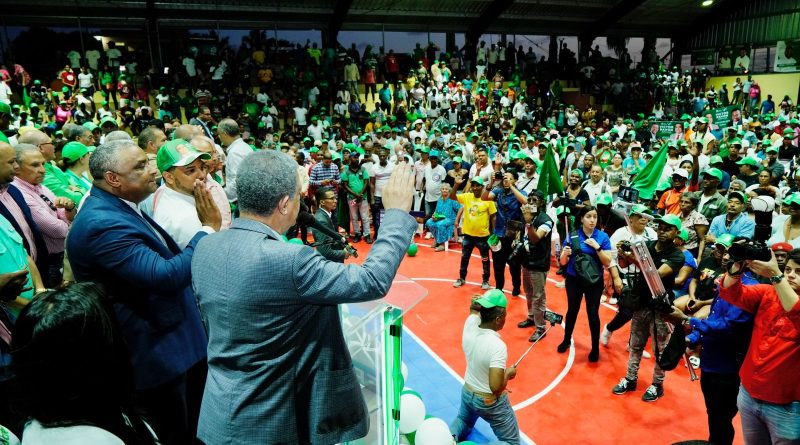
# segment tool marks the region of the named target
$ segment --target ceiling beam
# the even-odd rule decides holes
[[[479,37],[491,26],[494,21],[500,17],[503,13],[515,0],[494,0],[486,6],[480,16],[472,21],[466,33],[466,40],[471,44],[476,44]]]
[[[590,41],[603,33],[610,28],[626,15],[643,4],[647,0],[622,0],[609,9],[590,25],[586,27],[579,37],[581,40]]]
[[[338,41],[338,34],[341,29],[350,8],[354,0],[337,0],[333,10],[325,33],[323,33],[323,45],[328,46],[332,46],[333,43]]]

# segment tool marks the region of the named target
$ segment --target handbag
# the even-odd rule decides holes
[[[573,255],[575,255],[574,262],[574,269],[580,284],[586,288],[597,286],[602,283],[603,273],[597,261],[589,255],[582,251],[579,245],[577,231],[570,233]]]

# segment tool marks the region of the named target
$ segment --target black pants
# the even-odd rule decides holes
[[[47,270],[42,272],[42,278],[44,283],[47,288],[56,288],[62,283],[63,275],[64,252],[59,252],[61,253],[48,254],[47,264]]]
[[[377,239],[380,226],[382,213],[381,213],[384,209],[381,197],[374,197],[374,202],[371,207],[375,237]]]
[[[509,263],[508,259],[512,251],[512,243],[514,239],[511,237],[503,237],[501,240],[501,249],[496,252],[492,251],[492,259],[496,288],[503,291],[505,280],[505,270],[506,264],[508,264],[512,282],[513,290],[519,290],[521,286],[521,269],[519,263]]]
[[[568,302],[568,308],[565,319],[566,322],[565,329],[564,341],[569,341],[573,333],[578,313],[584,298],[586,299],[586,312],[591,334],[591,343],[593,351],[598,350],[599,344],[600,323],[599,312],[600,300],[603,289],[602,283],[589,289],[583,288],[576,277],[567,274],[565,280],[565,285]]]
[[[632,310],[620,306],[619,310],[612,320],[608,323],[607,328],[609,331],[613,332],[619,329],[632,320]]]
[[[488,237],[476,237],[468,235],[464,235],[459,275],[460,279],[465,280],[467,275],[467,269],[473,249],[477,247],[480,253],[482,265],[482,282],[488,282],[490,275],[490,261],[489,254]]]
[[[162,443],[166,445],[179,445],[199,443],[196,439],[196,433],[200,407],[207,371],[207,365],[204,359],[183,374],[169,382],[156,387],[136,392],[136,403]]]
[[[737,413],[737,403],[740,381],[738,374],[725,374],[715,373],[703,370],[701,374],[701,388],[704,398],[707,412],[709,432],[709,442],[715,445],[728,445],[732,444],[735,432],[732,423],[733,419]]]

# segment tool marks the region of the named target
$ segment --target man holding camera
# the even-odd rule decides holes
[[[796,249],[789,254],[783,274],[780,269],[773,253],[769,261],[743,260],[733,258],[734,263],[724,277],[718,293],[722,299],[754,315],[754,326],[750,344],[740,371],[741,383],[737,404],[741,414],[742,430],[746,444],[800,444],[800,384],[795,375],[800,367],[800,287],[800,250]],[[743,285],[741,276],[746,268],[769,280],[770,284]]]
[[[516,377],[516,366],[506,367],[507,347],[498,333],[505,325],[507,301],[502,291],[493,288],[471,302],[470,311],[463,329],[462,344],[467,364],[458,417],[450,424],[450,430],[459,442],[465,439],[470,433],[479,416],[488,422],[499,441],[513,445],[520,444],[518,424],[506,390],[508,381]]]
[[[663,316],[657,311],[661,309],[660,298],[664,297],[671,301],[675,277],[684,263],[684,255],[674,243],[674,239],[681,229],[681,220],[677,215],[667,214],[654,220],[658,223],[657,240],[645,243],[667,295],[662,296],[653,295],[642,272],[637,273],[630,284],[632,295],[640,297],[633,304],[630,344],[630,353],[627,366],[627,374],[612,390],[613,394],[620,395],[636,390],[639,367],[644,347],[650,335],[654,336],[654,353],[658,359],[669,338],[669,331]],[[663,382],[665,373],[656,362],[653,375],[653,381],[642,397],[643,401],[652,402],[663,396]],[[625,268],[634,263],[641,272],[642,267],[632,250],[620,244],[618,248],[618,262],[620,267]],[[621,288],[618,282],[615,287]]]
[[[494,175],[494,182],[486,187],[483,192],[481,198],[488,201],[495,201],[498,213],[493,233],[501,240],[501,248],[497,251],[492,253],[492,259],[497,290],[503,290],[505,281],[505,273],[506,263],[509,267],[513,288],[512,295],[517,297],[521,292],[521,271],[519,262],[508,262],[512,251],[512,244],[516,238],[516,233],[512,233],[507,227],[509,222],[522,220],[521,206],[527,203],[527,194],[516,187],[518,175],[514,170],[506,172],[496,171]]]
[[[534,342],[545,336],[545,321],[544,317],[546,306],[545,284],[551,261],[551,239],[554,222],[544,211],[545,207],[544,194],[538,190],[534,190],[528,198],[528,204],[522,206],[521,211],[526,226],[521,240],[514,247],[511,260],[519,261],[522,267],[522,282],[527,301],[528,317],[518,324],[518,328],[536,327],[535,331],[528,340]]]

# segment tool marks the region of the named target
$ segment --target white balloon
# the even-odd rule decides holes
[[[421,423],[425,420],[426,410],[425,406],[420,396],[416,392],[405,390],[401,393],[400,408],[400,414],[399,429],[401,434],[407,434],[412,433],[417,430]]]
[[[415,445],[445,445],[454,443],[453,437],[446,422],[437,418],[429,418],[424,420],[417,430],[415,437]]]
[[[408,373],[408,369],[405,363],[403,362],[401,362],[401,373],[404,382],[407,381]]]

